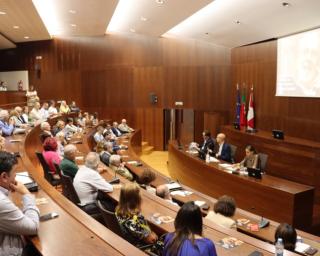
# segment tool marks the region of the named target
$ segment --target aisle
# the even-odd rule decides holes
[[[141,155],[140,159],[161,173],[169,177],[169,174],[167,166],[168,156],[168,152],[166,151],[153,151],[152,153],[144,155]]]

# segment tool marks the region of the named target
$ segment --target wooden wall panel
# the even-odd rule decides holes
[[[235,120],[236,84],[245,82],[249,89],[254,83],[255,93],[255,110],[256,124],[257,128],[263,130],[282,129],[287,135],[320,141],[319,131],[320,127],[320,98],[309,98],[275,97],[276,86],[277,46],[277,40],[236,48],[231,50],[232,96],[230,107],[230,119]],[[247,90],[248,95],[249,97],[249,90]]]

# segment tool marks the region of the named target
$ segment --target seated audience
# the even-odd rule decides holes
[[[50,101],[50,106],[48,110],[49,117],[50,116],[59,114],[58,113],[57,108],[55,106],[55,101],[53,100]]]
[[[38,233],[39,225],[39,210],[36,205],[35,198],[22,183],[15,181],[16,171],[16,167],[17,161],[13,154],[6,152],[0,152],[0,210],[1,214],[0,225],[0,235],[1,239],[0,246],[0,255],[22,255],[25,244],[25,242],[22,236],[27,235],[35,235]],[[22,211],[8,198],[9,192],[15,192],[22,196]]]
[[[110,133],[110,140],[116,140],[117,138],[117,136],[113,133],[111,125],[108,123],[107,122],[106,127],[104,130],[104,134],[108,133],[109,135]]]
[[[41,117],[43,117],[40,119],[46,120],[49,116],[48,108],[49,106],[47,102],[44,102],[40,110]]]
[[[133,180],[133,176],[129,170],[127,169],[121,161],[121,156],[119,155],[111,155],[109,161],[109,165],[112,170],[117,174],[119,174],[127,179],[131,181]]]
[[[24,106],[23,109],[23,111],[22,116],[26,123],[29,123],[29,107],[28,106]]]
[[[115,136],[119,137],[123,134],[122,133],[118,128],[118,123],[117,122],[113,122],[113,125],[111,129],[114,135],[117,135]]]
[[[275,243],[277,242],[278,238],[282,238],[285,250],[294,251],[297,240],[297,234],[295,229],[290,225],[286,223],[281,223],[277,228],[275,234]]]
[[[99,174],[98,169],[100,163],[98,154],[94,152],[90,152],[86,157],[85,161],[85,165],[80,167],[77,172],[74,178],[73,183],[75,189],[78,195],[82,205],[96,204],[97,194],[98,194],[98,190],[102,190],[106,192],[112,192],[114,187],[110,184]]]
[[[232,160],[231,155],[231,149],[230,145],[225,142],[226,136],[225,134],[221,133],[219,135],[218,133],[216,140],[218,145],[215,156],[216,156],[216,158],[229,162],[233,161]]]
[[[150,183],[154,181],[156,178],[156,176],[154,172],[147,168],[148,169],[144,169],[142,174],[139,177],[137,181],[140,186],[141,187],[151,193],[154,194],[156,193],[156,189],[155,188],[150,186]]]
[[[99,124],[98,113],[96,112],[94,112],[94,114],[90,116],[90,119],[93,126],[95,126]]]
[[[162,256],[182,256],[186,255],[199,256],[217,256],[216,250],[214,244],[210,239],[204,238],[202,234],[203,228],[203,223],[201,211],[199,207],[192,202],[187,202],[180,208],[178,212],[174,222],[175,232],[167,234],[165,238],[165,245],[164,250]]]
[[[156,195],[162,198],[166,201],[174,205],[178,206],[178,204],[172,201],[172,197],[171,197],[169,189],[167,185],[163,184],[164,185],[159,185],[156,189]]]
[[[104,129],[102,126],[98,126],[97,129],[96,133],[94,135],[94,139],[97,144],[100,142],[103,143],[104,141],[103,133]]]
[[[83,115],[82,121],[85,125],[86,126],[91,126],[92,124],[91,120],[90,119],[89,113],[88,112],[84,112]]]
[[[203,144],[196,148],[199,152],[200,155],[203,156],[207,154],[208,153],[213,156],[215,151],[215,141],[212,139],[211,134],[209,130],[204,130],[202,134],[203,138]]]
[[[82,114],[80,110],[78,113],[77,119],[76,117],[76,121],[75,123],[78,127],[85,128],[86,124]]]
[[[65,135],[63,131],[61,131],[57,133],[55,137],[57,141],[58,145],[58,149],[57,150],[58,154],[62,157],[64,156],[64,146],[68,144],[67,143],[65,139]]]
[[[59,113],[64,114],[68,114],[70,111],[69,106],[65,103],[67,102],[63,100],[62,102],[61,100],[59,111]]]
[[[214,207],[214,211],[209,211],[208,216],[207,214],[206,218],[221,226],[228,228],[233,228],[237,227],[235,221],[231,218],[235,215],[236,205],[234,199],[231,197],[224,195],[225,196],[221,196],[215,204]]]
[[[76,106],[76,105],[75,101],[72,101],[69,107],[71,112],[80,112],[80,108]]]
[[[134,131],[135,130],[131,128],[127,125],[126,120],[127,119],[122,119],[121,123],[118,127],[119,130],[123,133],[129,133]]]
[[[73,118],[67,118],[67,122],[65,127],[64,130],[65,133],[67,137],[71,137],[74,134],[81,131],[80,128],[79,128],[73,124]]]
[[[105,165],[109,166],[109,161],[112,154],[114,153],[113,148],[113,143],[111,142],[108,142],[104,143],[98,143],[97,146],[97,150],[96,148],[98,155],[99,153],[100,159]]]
[[[103,143],[110,142],[112,143],[113,147],[113,152],[115,152],[115,154],[118,150],[122,149],[126,149],[128,148],[127,146],[119,145],[117,144],[116,139],[115,141],[112,137],[112,134],[109,132],[107,131],[103,133],[103,137],[104,137]]]
[[[6,141],[4,137],[0,135],[0,151],[5,151],[5,145]]]
[[[79,168],[78,167],[75,162],[76,152],[77,152],[77,148],[76,146],[72,144],[69,144],[65,146],[64,151],[64,157],[61,162],[60,164],[60,168],[64,175],[70,176],[73,180]]]
[[[39,102],[35,102],[33,109],[31,110],[29,114],[29,118],[34,122],[40,121],[42,120],[42,116],[40,110],[40,104]]]
[[[25,117],[23,115],[23,111],[21,107],[17,106],[17,108],[16,106],[13,113],[12,111],[12,116],[15,122],[15,126],[18,127],[24,128],[28,126],[28,119],[25,120]]]
[[[46,138],[43,144],[43,148],[44,150],[42,153],[43,156],[45,160],[49,167],[50,171],[53,175],[57,175],[56,172],[56,168],[55,170],[54,163],[55,163],[59,165],[61,161],[61,159],[57,151],[57,147],[58,147],[56,139],[52,137],[47,137],[49,138]],[[58,178],[58,176],[55,176],[55,178]]]
[[[54,136],[58,133],[62,131],[63,132],[64,132],[65,126],[65,122],[61,120],[58,120],[55,126],[53,127],[52,132],[52,133]]]
[[[0,130],[2,131],[2,135],[5,136],[9,136],[13,134],[14,128],[15,122],[14,124],[14,119],[12,118],[9,119],[9,114],[7,110],[0,110]]]
[[[244,159],[239,163],[233,165],[234,167],[243,168],[241,167],[258,168],[259,170],[260,166],[260,163],[259,156],[256,151],[254,147],[251,145],[247,145],[245,149],[245,153],[246,155]]]
[[[54,137],[53,136],[51,132],[51,127],[49,123],[47,122],[42,122],[40,125],[41,132],[39,136],[40,137],[40,141],[43,143],[44,142],[46,138],[50,137]]]
[[[151,230],[147,222],[147,221],[141,213],[141,201],[142,199],[140,193],[139,186],[134,183],[125,183],[121,189],[119,203],[116,209],[115,213],[121,229],[126,240],[132,244],[136,246],[155,243],[157,239],[157,235],[153,232]]]

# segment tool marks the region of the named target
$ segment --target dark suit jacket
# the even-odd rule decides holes
[[[231,155],[231,148],[229,144],[225,143],[224,143],[222,147],[221,155],[218,158],[220,159],[228,162],[232,162]],[[218,148],[219,150],[219,147]]]
[[[122,132],[120,130],[113,127],[111,129],[114,134],[118,137],[122,135]]]
[[[213,152],[209,154],[211,155],[213,156],[215,153],[215,147],[216,149],[215,144],[216,144],[214,140],[211,138],[209,138],[205,143],[200,146],[200,153],[205,154],[206,156],[208,149],[209,149]]]

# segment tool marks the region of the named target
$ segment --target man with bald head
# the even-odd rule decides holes
[[[118,125],[118,129],[123,133],[129,133],[134,131],[135,130],[128,126],[128,125],[126,121],[126,119],[122,119],[121,124]]]
[[[174,205],[178,206],[178,204],[172,201],[172,197],[171,197],[169,189],[167,185],[163,184],[164,185],[159,185],[156,189],[156,195],[162,198],[166,201]]]
[[[60,168],[64,175],[70,176],[73,179],[75,176],[79,168],[78,167],[75,162],[75,159],[77,150],[76,146],[72,144],[69,144],[64,147],[64,157],[60,164]]]
[[[231,162],[232,161],[231,156],[231,149],[230,145],[225,142],[226,136],[225,134],[221,133],[219,133],[216,138],[216,141],[218,145],[217,153],[216,154],[216,158],[229,162]]]

